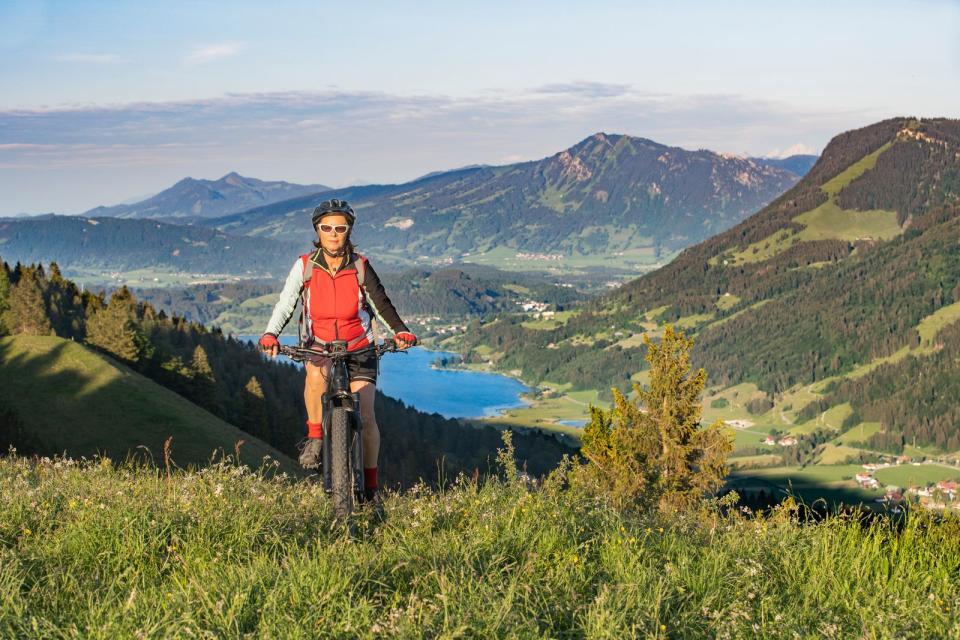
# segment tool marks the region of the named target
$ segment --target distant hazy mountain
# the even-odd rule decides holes
[[[0,258],[12,264],[17,261],[27,263],[56,261],[66,271],[86,270],[117,271],[140,269],[154,269],[162,271],[229,275],[242,277],[275,278],[286,274],[295,256],[310,249],[309,243],[294,244],[262,238],[232,235],[205,227],[168,224],[152,220],[127,220],[108,217],[89,218],[85,217],[45,215],[16,219],[0,219]]]
[[[542,160],[503,166],[478,166],[430,175],[406,184],[367,186],[332,190],[322,195],[347,198],[359,213],[355,239],[368,249],[418,255],[459,257],[493,251],[529,251],[570,255],[628,251],[653,247],[677,250],[733,226],[796,183],[800,176],[766,161],[722,155],[707,150],[691,151],[663,145],[647,139],[598,133],[570,148]],[[321,196],[311,195],[262,206],[234,215],[202,222],[234,233],[296,239],[309,232],[308,213]]]
[[[190,178],[185,178],[166,190],[139,202],[92,209],[83,215],[90,216],[109,216],[125,218],[189,218],[193,219],[227,215],[254,207],[329,189],[323,185],[302,185],[279,181],[262,181],[232,172],[215,181]]]
[[[814,155],[800,154],[790,156],[783,158],[754,158],[755,161],[780,168],[791,172],[801,177],[805,175],[814,165],[820,156]]]

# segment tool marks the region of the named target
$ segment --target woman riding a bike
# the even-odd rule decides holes
[[[348,352],[364,350],[363,354],[349,360],[350,391],[359,394],[362,431],[365,500],[378,500],[378,462],[380,435],[374,412],[375,387],[378,370],[378,357],[367,348],[375,342],[374,327],[377,319],[393,333],[393,339],[400,350],[416,345],[417,338],[405,325],[387,295],[378,276],[365,257],[355,252],[349,236],[357,216],[345,200],[331,199],[320,204],[313,212],[312,223],[318,237],[315,251],[298,257],[290,271],[266,329],[259,341],[260,348],[274,357],[280,352],[278,337],[292,316],[298,300],[303,302],[300,323],[300,341],[302,345],[323,348],[335,341],[346,341]],[[305,360],[306,379],[304,397],[307,414],[307,437],[298,460],[303,467],[313,470],[319,466],[322,452],[323,422],[323,395],[327,389],[331,362],[323,356]]]

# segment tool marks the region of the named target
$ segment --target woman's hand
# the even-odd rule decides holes
[[[261,337],[258,343],[261,351],[267,353],[272,357],[276,357],[279,353],[280,344],[276,336],[268,333],[261,336]]]
[[[394,342],[400,350],[404,350],[417,344],[417,337],[413,334],[409,332],[400,332],[394,335]]]

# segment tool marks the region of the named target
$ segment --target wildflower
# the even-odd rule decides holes
[[[662,624],[660,626],[660,630],[662,633],[666,631],[666,625]]]

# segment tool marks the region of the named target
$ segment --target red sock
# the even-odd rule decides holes
[[[322,423],[313,423],[308,421],[306,422],[308,429],[308,438],[315,439],[319,439],[323,437],[323,430]]]
[[[372,468],[364,468],[364,481],[365,489],[369,489],[376,490],[378,487],[378,470],[377,466]]]

